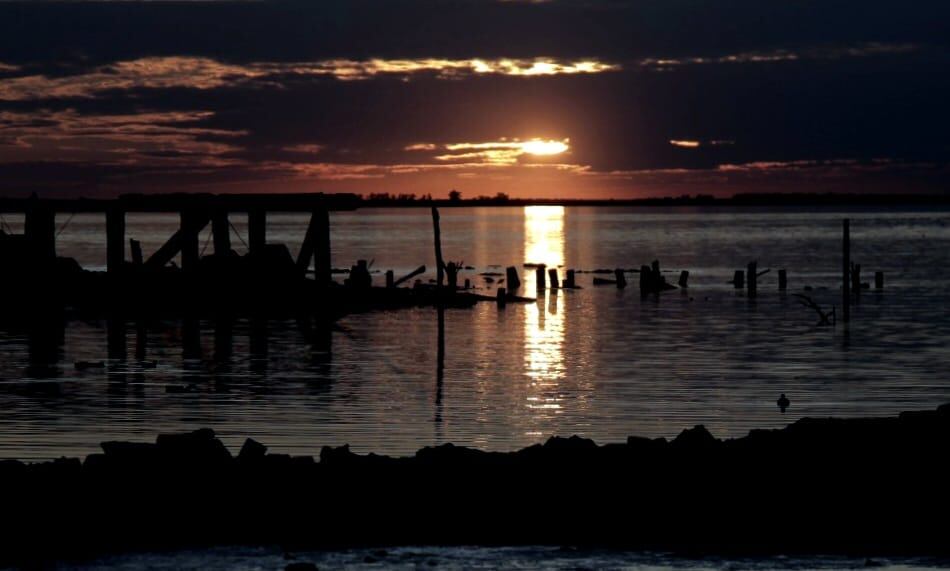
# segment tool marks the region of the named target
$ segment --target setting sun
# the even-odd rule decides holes
[[[565,152],[569,149],[567,138],[564,141],[533,139],[519,144],[524,153],[535,155],[555,155]]]

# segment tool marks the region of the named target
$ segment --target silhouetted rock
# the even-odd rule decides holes
[[[256,462],[263,459],[267,451],[267,447],[260,443],[250,438],[247,438],[244,443],[238,455],[237,459],[242,462]]]
[[[226,463],[232,459],[231,454],[223,444],[216,438],[213,430],[206,428],[202,428],[189,433],[179,434],[161,435],[157,437],[156,442],[157,448],[163,457],[181,462],[190,462],[206,464],[217,464]]]
[[[708,431],[703,425],[698,425],[691,429],[684,429],[671,443],[672,448],[682,453],[707,452],[714,450],[722,443],[714,437]]]
[[[943,528],[933,522],[934,515],[950,511],[943,465],[950,442],[950,418],[946,405],[935,411],[911,412],[885,419],[802,419],[780,430],[753,430],[745,437],[720,441],[701,426],[682,431],[673,441],[631,437],[624,443],[598,445],[587,438],[554,438],[512,453],[488,452],[448,444],[420,449],[414,456],[399,458],[355,453],[347,446],[322,448],[319,464],[312,457],[267,454],[264,446],[248,438],[235,462],[210,429],[159,437],[155,444],[103,442],[103,453],[89,455],[82,466],[73,458],[35,464],[0,462],[0,479],[8,493],[3,521],[17,523],[3,537],[0,565],[11,556],[38,557],[117,550],[229,544],[320,546],[418,544],[598,545],[652,550],[727,553],[832,553],[950,555]],[[715,517],[715,526],[683,523],[708,521]]]

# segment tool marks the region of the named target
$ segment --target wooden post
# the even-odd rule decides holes
[[[511,266],[506,269],[506,279],[508,288],[510,291],[514,291],[520,288],[521,284],[516,267]]]
[[[641,293],[646,294],[650,292],[652,288],[652,270],[650,266],[645,265],[641,265],[639,276],[639,284]]]
[[[188,210],[180,212],[181,250],[181,266],[183,271],[189,271],[196,268],[200,258],[199,247],[199,232],[204,225],[198,221],[198,216],[194,211]]]
[[[875,289],[883,289],[884,285],[884,271],[876,271],[875,274]]]
[[[679,287],[686,289],[688,288],[689,271],[688,270],[681,271],[678,283]]]
[[[757,279],[758,275],[757,270],[757,262],[753,261],[748,264],[746,277],[747,281],[747,289],[749,297],[755,297],[757,294]]]
[[[395,283],[394,273],[393,270],[388,270],[385,274],[385,284],[387,289],[391,289],[395,287],[394,283]]]
[[[862,287],[861,282],[861,264],[853,264],[851,274],[852,286],[852,290],[855,295],[859,295]]]
[[[262,252],[266,245],[266,211],[260,210],[248,211],[248,232],[249,248],[251,252]]]
[[[444,268],[441,244],[440,219],[439,213],[437,208],[434,205],[431,209],[433,223],[435,252],[437,271],[437,288],[442,289],[444,282]]]
[[[557,270],[556,268],[552,268],[548,270],[549,280],[552,288],[556,289],[559,288],[559,280]]]
[[[325,286],[329,285],[332,281],[332,261],[329,212],[328,208],[320,208],[314,214],[315,219],[314,252],[313,251],[314,261],[315,279],[318,285]]]
[[[125,235],[126,215],[124,211],[117,208],[110,208],[106,212],[107,252],[107,272],[115,272],[121,270],[125,260]]]
[[[735,289],[744,289],[744,272],[741,270],[736,270],[734,274],[733,283]]]
[[[538,291],[544,290],[546,287],[546,280],[545,275],[546,271],[546,267],[544,264],[540,264],[536,269],[536,287]]]
[[[564,285],[565,288],[573,289],[576,286],[575,281],[575,270],[569,269],[566,274]]]
[[[507,293],[505,288],[498,288],[497,291],[496,298],[497,304],[499,308],[504,308],[506,304],[507,297]]]
[[[448,288],[452,291],[456,291],[458,288],[458,275],[459,267],[453,262],[449,262],[446,266],[446,270],[447,282]]]
[[[470,279],[466,278],[464,281],[464,290],[468,290],[471,289],[471,283]]]
[[[39,259],[52,259],[56,257],[55,244],[55,211],[51,208],[37,200],[30,200],[30,204],[25,212],[24,231],[32,255]]]
[[[846,218],[843,222],[842,249],[842,280],[843,278],[842,293],[843,322],[848,323],[850,320],[850,220]]]
[[[787,273],[785,269],[778,269],[778,286],[780,291],[785,291],[787,288]]]
[[[615,271],[616,284],[618,289],[622,289],[626,287],[627,283],[625,277],[625,273],[623,269],[617,268]]]
[[[138,240],[130,239],[129,242],[130,251],[131,253],[132,263],[136,265],[143,265],[143,256],[141,244]]]
[[[212,215],[212,231],[213,237],[214,253],[219,256],[223,256],[227,255],[231,252],[230,231],[230,226],[227,211],[215,211]]]

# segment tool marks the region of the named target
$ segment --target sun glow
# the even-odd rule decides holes
[[[533,139],[520,143],[522,151],[528,154],[542,156],[556,155],[566,152],[569,148],[567,141]]]

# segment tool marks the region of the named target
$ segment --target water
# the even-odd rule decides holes
[[[833,211],[530,207],[443,209],[441,218],[445,257],[477,268],[463,274],[490,295],[495,289],[477,274],[531,261],[579,269],[637,267],[658,257],[674,283],[680,269],[690,269],[690,288],[642,301],[636,288],[594,287],[589,274],[578,274],[581,290],[542,293],[536,303],[446,311],[444,375],[438,381],[436,310],[429,308],[346,316],[329,335],[308,336],[293,322],[269,322],[264,335],[260,325],[241,321],[226,336],[211,322],[200,322],[200,350],[185,354],[181,322],[148,323],[144,346],[137,341],[135,324],[128,324],[127,359],[108,359],[105,322],[71,321],[62,338],[38,339],[27,331],[0,326],[0,458],[38,459],[94,453],[103,439],[152,441],[157,433],[211,426],[235,452],[249,435],[278,452],[313,455],[324,445],[350,444],[355,451],[406,455],[423,446],[447,442],[495,450],[512,450],[558,435],[579,434],[601,442],[622,441],[630,434],[672,437],[685,427],[703,423],[719,437],[741,436],[752,428],[782,426],[802,416],[886,415],[950,402],[949,211]],[[373,269],[406,273],[422,263],[433,269],[431,218],[426,209],[380,209],[332,214],[333,265],[346,268],[358,258],[374,260]],[[878,268],[886,272],[886,290],[863,292],[850,327],[817,327],[817,316],[791,296],[810,284],[809,295],[826,308],[840,302],[840,218],[852,218],[852,258],[863,265],[867,282]],[[105,230],[102,216],[60,216],[59,251],[91,269],[105,266]],[[147,257],[177,228],[176,216],[129,215],[128,234],[142,242]],[[308,220],[299,215],[271,215],[268,240],[298,248]],[[752,301],[727,284],[734,271],[754,259],[773,271],[760,279],[759,297]],[[778,293],[775,273],[781,267],[789,271],[789,293]],[[75,370],[74,362],[106,360],[106,369]],[[783,391],[793,403],[783,416],[774,403]],[[535,293],[533,271],[521,270],[526,292]],[[246,221],[235,216],[235,229],[246,239]],[[16,230],[23,220],[7,215],[4,221]]]
[[[404,547],[384,550],[366,549],[291,554],[292,560],[285,559],[285,553],[277,548],[228,548],[160,553],[151,553],[112,557],[79,565],[61,565],[56,568],[63,570],[131,569],[178,570],[190,569],[213,570],[280,571],[290,562],[312,562],[320,569],[524,569],[579,570],[588,569],[661,571],[717,569],[761,571],[777,569],[785,570],[824,569],[840,570],[866,568],[869,561],[862,558],[833,557],[729,559],[710,558],[690,559],[658,553],[637,553],[603,550],[579,550],[543,547]],[[876,559],[869,563],[882,570],[918,570],[946,567],[947,561],[924,559]]]

